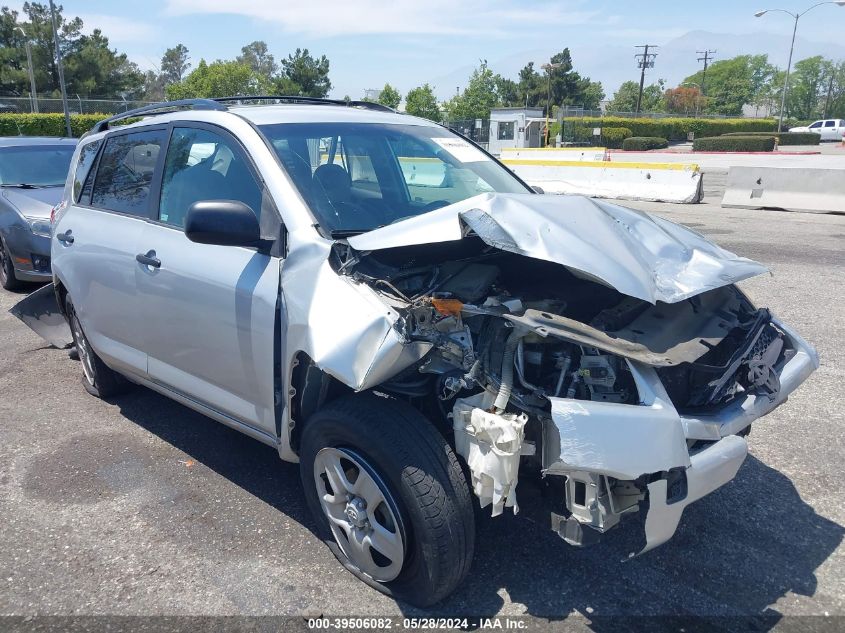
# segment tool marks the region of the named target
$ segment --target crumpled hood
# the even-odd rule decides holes
[[[9,202],[15,206],[22,215],[31,218],[49,219],[52,207],[61,201],[63,190],[63,186],[29,189],[5,187],[2,194]]]
[[[487,244],[502,250],[560,264],[580,275],[612,287],[621,293],[653,303],[659,301],[671,303],[766,272],[765,266],[722,249],[694,231],[650,214],[582,196],[552,196],[528,194],[483,194],[461,202],[348,239],[353,249],[365,251],[458,240],[471,231]]]

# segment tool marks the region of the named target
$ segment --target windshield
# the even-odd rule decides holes
[[[74,145],[49,145],[8,147],[0,149],[0,185],[62,186],[66,179],[74,149]]]
[[[464,200],[482,193],[525,193],[529,191],[514,175],[470,143],[441,127],[411,125],[358,123],[296,123],[259,126],[263,133],[267,136],[295,185],[323,228],[336,237],[363,232]]]

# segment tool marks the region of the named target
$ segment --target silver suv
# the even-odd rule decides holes
[[[755,307],[733,283],[765,271],[763,266],[719,248],[695,232],[657,217],[586,197],[538,195],[484,150],[439,125],[368,104],[287,98],[256,99],[249,106],[240,99],[180,101],[126,114],[142,120],[120,127],[117,117],[101,123],[78,145],[51,237],[55,291],[72,331],[89,393],[106,399],[135,382],[156,391],[274,447],[286,461],[299,462],[307,501],[328,547],[351,573],[385,593],[418,605],[430,605],[452,592],[468,572],[473,557],[475,512],[518,512],[517,498],[532,499],[564,540],[575,546],[591,544],[628,518],[641,537],[635,555],[671,539],[686,506],[734,478],[746,455],[750,424],[782,403],[819,366],[815,350],[765,309]]]

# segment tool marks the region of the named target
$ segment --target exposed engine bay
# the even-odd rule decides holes
[[[586,447],[578,447],[567,460],[566,414],[556,418],[555,412],[585,402],[646,412],[659,398],[645,394],[643,367],[652,372],[657,389],[679,414],[707,415],[749,395],[774,401],[780,389],[778,372],[796,352],[765,309],[756,309],[734,285],[723,286],[672,304],[632,298],[558,264],[502,251],[471,235],[458,242],[392,248],[362,253],[341,242],[336,245],[332,264],[339,273],[375,289],[402,317],[395,323],[405,340],[430,343],[432,350],[419,361],[376,387],[377,391],[408,400],[453,429],[456,452],[466,460],[477,497],[497,515],[507,506],[518,512],[516,489],[520,472],[536,474],[564,500],[552,514],[553,527],[571,544],[584,545],[617,524],[623,515],[637,512],[649,495],[649,484],[658,480],[666,486],[666,504],[687,495],[685,472],[697,447],[709,443],[675,432],[676,459],[652,471],[618,472],[581,458]]]

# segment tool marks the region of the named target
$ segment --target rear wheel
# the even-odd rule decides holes
[[[0,284],[5,290],[14,291],[20,289],[24,284],[15,277],[14,266],[11,255],[7,250],[1,238],[0,241]]]
[[[317,522],[320,534],[339,561],[354,575],[379,591],[418,606],[428,606],[444,598],[460,584],[470,568],[474,547],[474,519],[469,490],[456,457],[442,436],[419,412],[403,403],[369,395],[358,395],[331,402],[309,419],[303,432],[300,455],[300,470],[308,504]]]
[[[85,335],[73,305],[68,296],[66,300],[66,313],[76,350],[83,369],[83,375],[82,379],[83,385],[88,393],[99,398],[108,398],[126,391],[130,383],[122,376],[107,366],[94,351]]]

